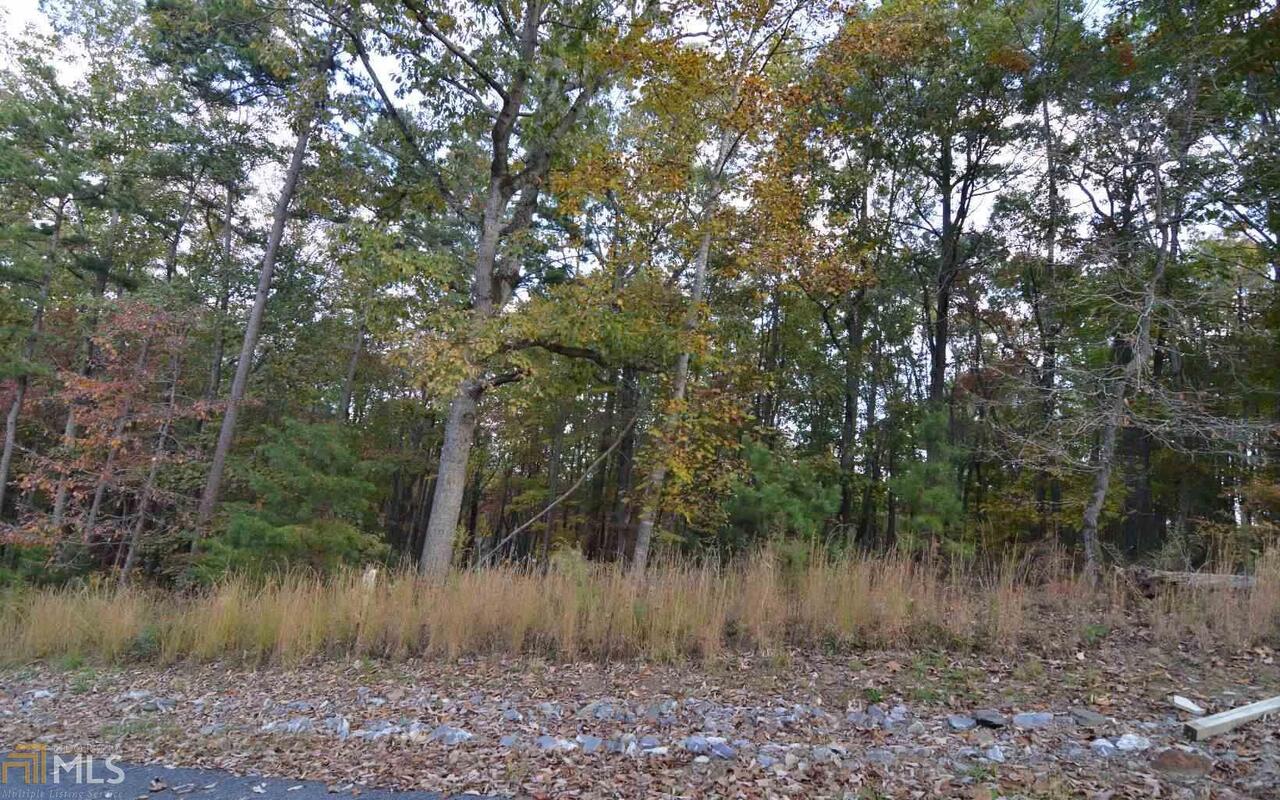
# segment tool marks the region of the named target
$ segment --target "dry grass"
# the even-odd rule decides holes
[[[3,658],[15,663],[39,659],[152,660],[166,663],[190,659],[293,663],[329,656],[407,657],[534,653],[560,658],[710,658],[727,649],[768,652],[790,647],[830,648],[930,646],[1004,648],[1024,643],[1062,649],[1086,645],[1124,625],[1149,625],[1158,639],[1212,646],[1244,647],[1280,638],[1280,552],[1271,551],[1257,561],[1257,585],[1250,591],[1177,591],[1146,602],[1113,575],[1096,588],[1088,586],[1061,561],[1051,565],[1010,561],[983,569],[896,557],[811,558],[803,566],[785,568],[767,552],[730,566],[664,564],[637,583],[616,568],[567,562],[544,574],[509,567],[456,573],[438,581],[423,581],[408,573],[393,573],[370,585],[356,572],[327,577],[292,575],[259,582],[233,577],[200,594],[180,596],[131,588],[118,591],[105,585],[53,590],[12,590],[0,598]]]

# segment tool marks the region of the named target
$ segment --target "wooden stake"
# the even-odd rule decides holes
[[[1241,725],[1270,713],[1280,712],[1280,696],[1278,696],[1206,717],[1189,721],[1184,726],[1184,734],[1192,740],[1200,741],[1215,735],[1229,731]]]

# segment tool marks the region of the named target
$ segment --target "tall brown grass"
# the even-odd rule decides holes
[[[104,585],[46,590],[12,589],[0,596],[0,658],[11,663],[43,659],[126,661],[234,660],[291,664],[321,657],[405,657],[536,653],[558,658],[711,658],[726,650],[770,651],[789,647],[826,648],[935,646],[1000,649],[1026,642],[1057,648],[1082,646],[1124,625],[1147,625],[1162,640],[1242,647],[1280,638],[1280,552],[1270,551],[1257,562],[1257,584],[1249,591],[1176,591],[1147,602],[1114,575],[1097,586],[1084,583],[1066,563],[1005,562],[982,568],[895,556],[828,558],[816,554],[797,566],[764,552],[729,566],[660,564],[636,582],[618,568],[568,561],[544,573],[511,567],[459,572],[434,582],[396,571],[371,583],[355,572],[328,576],[284,575],[262,581],[233,576],[200,593],[184,595]]]

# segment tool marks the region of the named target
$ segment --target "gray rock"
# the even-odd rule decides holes
[[[1095,755],[1106,758],[1112,757],[1119,752],[1115,745],[1109,739],[1103,738],[1094,739],[1090,744],[1090,748]]]
[[[909,718],[910,714],[908,707],[902,704],[898,704],[893,707],[888,714],[888,719],[892,722],[899,723],[904,722]]]
[[[146,712],[166,713],[174,710],[177,704],[175,700],[167,698],[158,697],[150,700],[144,703],[140,706],[140,710]]]
[[[907,733],[911,735],[916,736],[923,734],[926,729],[926,727],[923,722],[918,720],[911,723],[907,728]]]
[[[703,716],[703,729],[707,731],[719,733],[728,733],[734,730],[733,710],[729,709],[721,709]]]
[[[310,733],[314,731],[314,724],[312,720],[306,717],[295,717],[287,721],[271,722],[264,724],[261,729],[265,732],[278,732],[290,734],[297,734]]]
[[[976,711],[971,715],[979,725],[989,728],[1002,728],[1008,726],[1008,720],[1005,716],[994,710],[985,709]]]
[[[296,701],[291,701],[285,705],[285,710],[296,712],[305,712],[313,710],[310,702],[303,700],[298,700]]]
[[[1108,718],[1087,708],[1079,707],[1070,708],[1070,713],[1074,721],[1079,725],[1090,728],[1100,728],[1104,726],[1108,723]]]
[[[736,748],[728,743],[723,741],[711,742],[710,755],[716,758],[726,760],[735,758],[737,754]]]
[[[990,746],[984,753],[984,757],[990,761],[996,763],[1004,763],[1005,757],[999,744]]]
[[[500,737],[499,742],[500,746],[508,748],[518,748],[520,744],[520,737],[516,734],[506,734]]]
[[[560,751],[565,752],[575,750],[578,746],[575,742],[565,739],[548,735],[542,735],[537,738],[536,743],[539,748],[546,751]]]
[[[385,704],[387,699],[371,694],[369,687],[357,687],[357,698],[360,703],[377,707]]]
[[[697,735],[693,735],[686,738],[680,742],[681,748],[689,752],[696,754],[704,754],[710,751],[710,743],[706,736]]]
[[[658,738],[647,734],[639,739],[637,744],[640,749],[647,750],[655,748],[659,746],[660,742]]]
[[[587,704],[580,709],[575,716],[580,719],[594,719],[603,721],[614,719],[618,714],[616,708],[611,702],[603,700],[599,700]]]
[[[200,735],[207,736],[217,735],[223,732],[226,728],[225,724],[217,723],[211,723],[203,726],[198,731]]]
[[[1054,720],[1054,714],[1045,712],[1025,712],[1017,714],[1013,717],[1013,722],[1014,726],[1022,729],[1039,729],[1047,727],[1053,724]]]
[[[504,720],[510,722],[522,722],[524,718],[523,714],[515,708],[508,707],[503,709],[501,713]]]
[[[1139,752],[1150,748],[1151,742],[1145,737],[1136,734],[1126,733],[1116,740],[1115,745],[1117,749],[1126,752]]]
[[[1066,758],[1077,762],[1083,760],[1090,752],[1084,748],[1074,743],[1064,747],[1061,751]]]
[[[755,759],[756,763],[764,769],[770,769],[781,765],[780,759],[772,755],[762,752],[756,754]]]
[[[951,729],[957,731],[967,731],[972,729],[978,725],[977,721],[972,717],[960,714],[953,714],[948,717],[948,724]]]
[[[669,748],[665,746],[660,746],[644,750],[647,755],[658,756],[664,756],[668,754]]]
[[[580,734],[575,737],[576,743],[580,746],[583,752],[589,754],[600,751],[604,746],[604,740],[600,737],[590,735]]]
[[[378,720],[368,724],[365,728],[356,731],[351,734],[352,737],[369,741],[373,741],[402,732],[402,727],[386,720]]]
[[[437,741],[447,746],[453,746],[467,741],[473,738],[473,734],[463,729],[448,725],[440,725],[431,732],[427,737],[429,741]]]
[[[350,732],[349,721],[343,716],[339,715],[326,719],[324,722],[325,729],[335,734],[341,739],[346,739]]]
[[[668,719],[673,713],[677,704],[673,699],[665,698],[660,700],[650,703],[645,710],[644,715],[648,720],[656,722],[664,719]]]
[[[1171,703],[1177,708],[1195,716],[1201,716],[1205,714],[1205,710],[1201,706],[1190,699],[1179,695],[1175,694],[1171,696]]]
[[[150,691],[143,690],[132,690],[123,694],[121,698],[123,701],[137,702],[149,699],[152,696]]]
[[[539,712],[544,716],[550,718],[559,718],[561,715],[561,709],[558,703],[550,702],[541,702],[537,707]]]
[[[779,726],[784,727],[788,727],[793,725],[800,721],[802,715],[797,713],[796,709],[801,707],[797,706],[790,710],[783,708],[779,708],[774,711],[774,719]]]
[[[864,760],[870,763],[885,765],[893,764],[896,759],[896,757],[892,751],[882,748],[870,748],[864,752]]]
[[[814,746],[810,752],[810,759],[815,763],[829,763],[837,761],[839,756],[833,748],[826,746]]]
[[[845,722],[855,727],[861,729],[871,729],[877,727],[877,723],[866,713],[861,711],[851,711],[846,714]]]

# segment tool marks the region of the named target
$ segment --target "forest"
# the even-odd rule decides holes
[[[455,569],[595,562],[640,576],[650,563],[725,563],[768,547],[784,559],[861,554],[967,561],[1054,554],[1091,573],[1111,564],[1247,572],[1278,537],[1280,482],[1280,11],[1258,0],[886,0],[876,3],[786,0],[41,0],[41,22],[6,35],[0,69],[0,403],[5,415],[0,478],[0,580],[7,584],[135,583],[189,590],[227,577],[385,565],[436,577]]]

